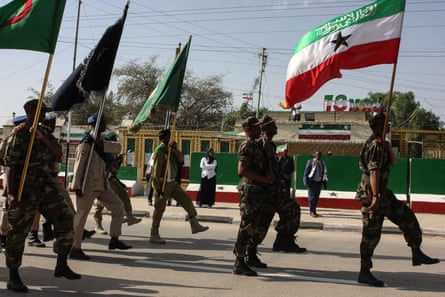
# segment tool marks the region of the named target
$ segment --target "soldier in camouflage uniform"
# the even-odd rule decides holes
[[[439,263],[439,260],[428,257],[421,251],[420,247],[422,240],[422,233],[416,217],[412,210],[405,204],[397,199],[391,190],[387,188],[390,166],[396,166],[396,158],[388,142],[384,140],[383,133],[385,122],[385,114],[379,114],[372,118],[369,123],[374,134],[367,140],[360,153],[360,168],[362,172],[362,179],[357,192],[356,199],[360,200],[362,204],[361,210],[363,221],[362,238],[360,246],[361,264],[361,268],[357,282],[368,284],[372,286],[380,287],[384,286],[384,282],[375,278],[370,271],[372,267],[372,257],[375,249],[380,239],[383,222],[385,217],[398,226],[403,233],[406,241],[412,250],[412,265],[431,264]]]
[[[58,254],[54,277],[65,277],[69,279],[78,279],[82,277],[70,269],[67,264],[67,257],[71,248],[73,236],[73,214],[67,205],[63,197],[57,193],[49,178],[48,158],[52,155],[62,155],[62,150],[52,134],[40,129],[36,131],[35,138],[27,172],[26,178],[20,202],[17,195],[31,133],[30,129],[33,123],[39,100],[32,100],[25,103],[24,108],[27,114],[28,120],[15,128],[13,134],[8,140],[5,158],[5,163],[8,168],[7,175],[8,200],[9,204],[8,213],[8,221],[11,227],[8,231],[6,246],[6,264],[9,270],[9,278],[7,284],[8,289],[19,292],[27,292],[28,288],[23,283],[17,270],[21,265],[24,248],[24,243],[37,210],[46,217],[51,218],[55,225],[55,235],[54,252]],[[43,105],[40,119],[41,123],[48,108]]]
[[[269,173],[276,177],[276,182],[267,186],[268,199],[264,202],[263,206],[267,211],[263,211],[263,217],[261,221],[264,225],[259,228],[263,233],[255,235],[247,250],[246,263],[250,266],[262,268],[266,268],[268,266],[257,258],[257,247],[265,238],[275,213],[279,214],[280,219],[276,227],[277,235],[273,245],[273,251],[279,251],[301,253],[306,252],[306,249],[298,246],[295,242],[295,234],[299,228],[301,212],[300,207],[296,201],[292,199],[281,182],[282,178],[281,176],[282,172],[276,154],[276,145],[272,139],[277,133],[277,127],[275,121],[269,116],[264,116],[261,127],[263,132],[263,137],[260,142],[269,169]]]
[[[250,268],[245,262],[245,257],[249,245],[256,246],[254,240],[266,232],[263,228],[268,228],[267,220],[269,219],[271,211],[267,188],[271,184],[275,182],[275,176],[269,173],[268,164],[262,149],[261,143],[257,140],[261,133],[260,123],[256,117],[249,117],[243,124],[243,128],[246,134],[247,140],[241,144],[238,154],[238,173],[241,178],[238,188],[240,199],[240,206],[241,220],[236,242],[234,248],[234,253],[236,257],[233,273],[248,276],[255,276],[258,274]]]

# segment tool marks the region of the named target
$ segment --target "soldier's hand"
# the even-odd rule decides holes
[[[9,208],[14,209],[18,208],[19,204],[19,202],[16,196],[11,194],[8,194],[7,198],[8,200]]]
[[[83,194],[82,190],[78,189],[76,191],[75,189],[76,196],[80,197],[79,198],[83,196]]]

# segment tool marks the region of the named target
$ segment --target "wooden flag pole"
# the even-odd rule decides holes
[[[30,159],[35,137],[39,122],[39,118],[41,113],[41,109],[43,105],[44,94],[45,94],[49,76],[50,71],[54,55],[52,52],[49,56],[46,69],[45,74],[44,80],[42,86],[38,103],[34,117],[31,134],[30,140],[29,140],[27,152],[23,169],[17,194],[17,198],[18,202],[20,202],[23,191],[27,173],[29,165]]]

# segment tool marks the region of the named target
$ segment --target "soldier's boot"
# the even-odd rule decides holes
[[[412,248],[412,264],[413,266],[417,266],[423,264],[429,265],[430,264],[436,264],[440,262],[439,259],[435,258],[431,258],[423,253],[420,248],[416,247],[417,248]]]
[[[151,230],[150,238],[149,242],[153,244],[166,244],[166,241],[160,237],[159,232],[159,227],[152,227]]]
[[[367,284],[371,286],[378,287],[382,287],[384,286],[384,282],[374,277],[370,271],[371,267],[372,269],[372,264],[371,260],[364,260],[362,259],[360,272],[358,278],[358,282]]]
[[[67,255],[61,255],[59,254],[57,258],[57,262],[54,274],[55,277],[64,277],[70,280],[80,279],[81,275],[76,273],[70,269],[70,268],[67,263]]]
[[[106,235],[107,233],[107,232],[103,227],[101,222],[100,221],[96,221],[96,223],[95,232],[99,234]]]
[[[127,212],[126,215],[126,221],[128,226],[130,226],[141,222],[142,219],[140,218],[136,218],[131,212]]]
[[[285,239],[282,232],[277,232],[277,234],[275,240],[273,244],[273,251],[278,252],[282,250],[284,245],[285,245]]]
[[[30,231],[28,238],[29,239],[28,244],[28,246],[39,247],[46,247],[46,246],[43,242],[42,243],[38,237],[38,231]]]
[[[192,217],[194,218],[190,218],[189,220],[191,227],[192,234],[195,234],[201,232],[207,231],[210,228],[207,226],[202,226],[198,221],[196,217]]]
[[[245,262],[248,266],[260,268],[267,268],[267,264],[261,261],[258,257],[256,248],[249,247],[247,250],[247,253]]]
[[[288,251],[286,252],[297,253],[304,253],[308,250],[306,248],[302,247],[299,246],[296,242],[296,236],[292,235],[294,234],[289,234],[288,237]]]
[[[253,276],[257,276],[257,273],[248,266],[245,262],[243,257],[237,257],[235,263],[233,271],[233,273],[238,275]]]
[[[5,248],[6,246],[6,236],[4,235],[0,235],[0,246],[1,248]]]
[[[18,272],[18,269],[9,269],[9,278],[7,282],[7,289],[16,292],[28,292],[28,287],[25,285],[24,284],[21,279]]]
[[[47,221],[46,222],[42,224],[43,240],[45,242],[53,240],[55,238],[54,235],[54,231],[53,231],[51,222]]]
[[[118,237],[111,237],[110,241],[109,242],[108,248],[111,250],[117,249],[122,250],[127,250],[132,248],[132,246],[130,245],[125,244],[124,242],[118,239]]]

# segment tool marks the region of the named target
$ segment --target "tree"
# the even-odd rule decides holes
[[[421,107],[420,103],[415,101],[415,97],[412,92],[404,93],[398,92],[394,92],[391,108],[391,120],[393,128],[402,129],[427,130],[439,130],[441,126],[440,118],[436,116],[433,112],[428,111]],[[422,134],[412,133],[409,139],[409,157],[422,157]],[[379,93],[369,94],[371,99],[383,98],[384,105],[387,106],[388,94]]]
[[[233,103],[232,94],[223,90],[222,83],[222,76],[216,75],[207,77],[203,79],[193,77],[190,72],[186,72],[179,109],[178,126],[188,129],[200,129],[219,130],[222,122],[226,114],[228,114]]]
[[[428,111],[421,107],[420,103],[415,101],[415,95],[411,92],[404,93],[398,92],[394,92],[393,95],[391,109],[391,121],[394,128],[403,129],[435,130],[439,130],[441,125],[440,120],[432,111]],[[384,106],[386,107],[388,99],[388,93],[369,93],[370,100],[377,99],[383,99]]]

